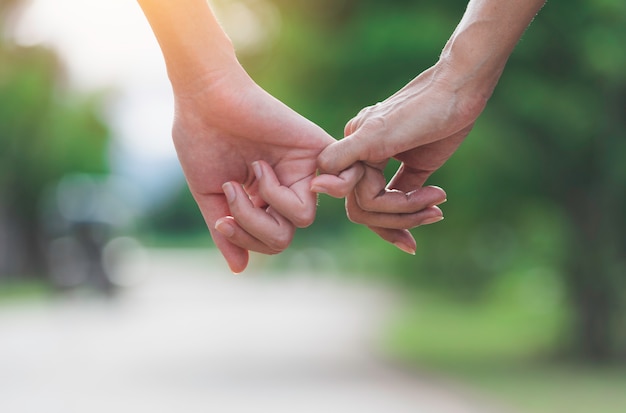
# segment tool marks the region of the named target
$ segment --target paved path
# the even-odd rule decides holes
[[[354,284],[325,275],[307,273],[273,277],[254,269],[244,276],[233,276],[207,252],[144,251],[136,254],[120,269],[120,274],[142,279],[113,301],[87,299],[83,297],[19,306],[0,306],[0,413],[198,413],[203,412],[238,413],[379,412],[472,413],[500,412],[449,388],[397,372],[378,361],[373,350],[377,329],[390,307],[391,295],[383,289]]]

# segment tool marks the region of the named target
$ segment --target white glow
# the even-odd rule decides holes
[[[81,91],[114,90],[107,113],[116,141],[113,163],[115,172],[136,181],[140,188],[164,192],[164,183],[180,178],[180,169],[172,166],[177,164],[175,151],[171,138],[171,125],[173,117],[173,98],[162,55],[151,29],[136,0],[30,0],[14,25],[13,38],[20,45],[43,44],[53,48],[59,53],[68,73],[71,87]],[[239,50],[248,53],[263,50],[277,34],[279,19],[276,10],[263,0],[216,1],[216,13]]]
[[[109,112],[112,130],[118,139],[118,146],[137,164],[144,162],[165,162],[176,158],[170,136],[173,108],[172,97],[163,59],[154,36],[137,2],[132,0],[32,0],[18,20],[13,34],[16,42],[23,45],[43,44],[53,48],[60,54],[69,75],[70,85],[75,89],[86,91],[109,89],[116,90]]]
[[[33,0],[26,9],[16,26],[15,38],[18,43],[25,44],[43,43],[55,47],[65,59],[72,79],[77,86],[91,88],[102,87],[126,82],[132,80],[163,80],[164,67],[158,46],[136,1],[128,0],[109,0],[105,1],[87,0]]]

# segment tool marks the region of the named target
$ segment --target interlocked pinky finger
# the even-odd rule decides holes
[[[220,233],[231,243],[247,250],[269,255],[274,255],[280,253],[284,248],[277,248],[276,245],[270,246],[246,232],[236,221],[233,217],[229,216],[218,219],[214,228]]]
[[[348,217],[352,222],[365,225],[384,228],[397,229],[401,230],[414,228],[421,225],[425,225],[440,221],[442,218],[442,211],[436,206],[427,207],[414,213],[390,213],[367,211],[362,209],[357,200],[356,195],[353,193],[346,197],[346,210]]]
[[[287,248],[293,238],[295,231],[295,226],[283,216],[277,213],[272,207],[264,208],[255,207],[244,190],[241,185],[235,182],[230,182],[223,185],[231,215],[240,229],[267,246],[274,251],[281,251]],[[252,242],[246,237],[238,236],[241,242]]]

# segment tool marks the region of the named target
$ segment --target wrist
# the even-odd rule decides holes
[[[509,0],[505,2],[498,0],[470,0],[462,19],[442,51],[437,67],[443,78],[447,79],[452,87],[464,95],[473,96],[475,100],[486,102],[490,97],[503,71],[509,57],[526,28],[546,0]]]
[[[168,76],[175,91],[191,91],[197,84],[206,84],[213,78],[219,78],[223,73],[239,66],[232,43],[220,26],[212,12],[206,0],[138,0],[148,20],[157,39],[163,55],[167,69]]]
[[[495,68],[488,69],[479,63],[473,65],[466,59],[461,59],[457,56],[442,56],[432,68],[433,83],[440,90],[444,90],[454,103],[456,116],[464,123],[472,123],[479,117],[491,96],[502,71]]]
[[[446,44],[436,65],[437,72],[453,90],[461,95],[465,95],[485,104],[492,94],[504,69],[510,50],[502,50],[488,40],[491,36],[489,27],[485,27],[479,23],[466,28],[460,32],[457,30]]]
[[[237,59],[233,49],[229,49],[227,45],[215,46],[208,46],[197,48],[192,48],[185,50],[181,50],[174,56],[165,58],[168,76],[175,95],[182,96],[188,96],[197,93],[198,91],[219,83],[228,75],[234,74],[240,71],[244,71]]]

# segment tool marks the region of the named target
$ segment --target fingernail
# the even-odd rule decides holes
[[[215,229],[223,235],[227,237],[231,237],[235,234],[235,229],[233,225],[226,220],[218,220],[215,225]]]
[[[404,252],[409,253],[407,254],[415,255],[415,249],[404,243],[404,242],[399,241],[394,243],[395,246]]]
[[[252,167],[254,172],[257,179],[261,179],[263,175],[262,167],[258,161],[256,161],[252,163]]]
[[[310,189],[312,193],[313,192],[318,193],[322,193],[327,194],[328,192],[328,190],[324,187],[316,184],[312,184]]]
[[[236,193],[233,185],[229,182],[223,184],[222,188],[227,199],[229,203],[231,203],[235,201],[236,197]]]
[[[433,217],[428,219],[424,221],[421,225],[427,225],[436,223],[441,221],[445,218],[443,216],[439,216],[437,217]]]

